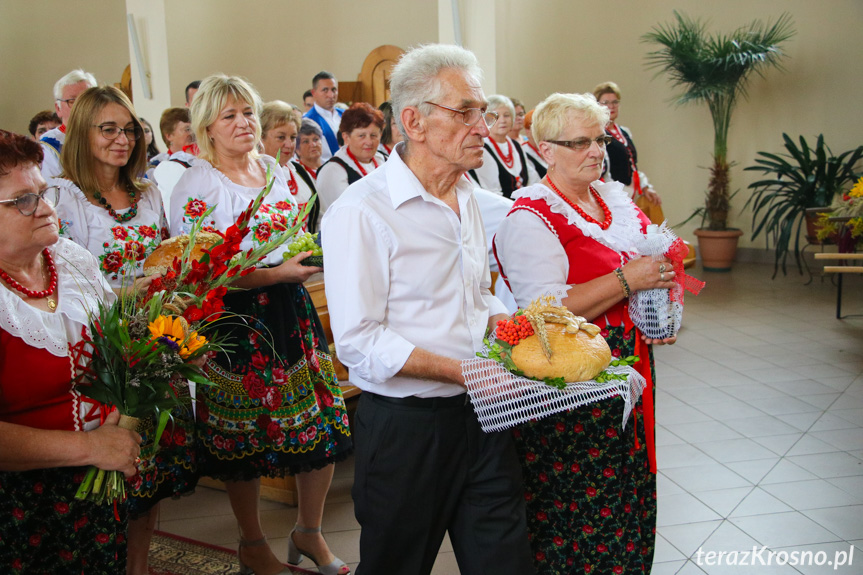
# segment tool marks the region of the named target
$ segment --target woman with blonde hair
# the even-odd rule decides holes
[[[234,282],[242,290],[225,296],[226,309],[245,318],[245,323],[232,326],[224,335],[237,346],[209,361],[205,371],[215,386],[200,386],[197,396],[201,474],[224,480],[240,531],[239,561],[242,574],[270,575],[287,571],[270,549],[261,525],[259,509],[260,476],[295,475],[299,497],[297,523],[289,538],[288,561],[296,565],[304,554],[313,560],[325,575],[346,575],[350,569],[331,553],[320,532],[325,497],[333,476],[334,463],[347,457],[352,449],[344,400],[338,386],[324,333],[312,302],[302,283],[322,268],[300,265],[311,251],[283,260],[287,244],[269,255],[254,272]],[[186,233],[211,205],[215,208],[204,223],[207,228],[225,232],[266,184],[268,172],[274,180],[273,186],[253,220],[250,234],[240,245],[244,249],[260,245],[285,230],[298,215],[298,206],[282,167],[271,156],[259,154],[261,100],[254,88],[241,78],[216,75],[203,80],[191,106],[192,124],[201,151],[174,188],[171,201],[171,229],[174,234]]]
[[[525,423],[514,433],[522,462],[528,523],[537,572],[543,575],[567,575],[575,571],[601,574],[650,572],[655,544],[656,493],[653,392],[653,362],[651,344],[673,344],[675,339],[651,340],[634,327],[628,311],[628,297],[637,290],[668,289],[674,286],[674,273],[669,262],[641,256],[635,248],[650,222],[625,193],[621,183],[599,181],[605,150],[611,138],[604,133],[609,113],[589,94],[552,94],[535,109],[532,132],[549,169],[541,183],[516,192],[514,206],[498,229],[494,241],[500,269],[521,308],[542,295],[553,294],[559,304],[599,326],[615,357],[639,356],[635,367],[649,383],[624,430],[621,426],[622,401],[615,397]]]
[[[61,192],[57,212],[60,223],[60,234],[90,251],[97,259],[101,273],[117,293],[146,289],[153,277],[143,277],[143,262],[168,234],[160,190],[142,177],[147,164],[146,143],[141,124],[128,98],[118,88],[107,86],[88,89],[79,96],[68,120],[66,139],[61,154],[64,178],[54,180]],[[154,443],[155,420],[144,421],[140,430],[144,440],[137,474],[131,481],[128,566],[126,571],[131,575],[147,574],[147,554],[160,500],[169,497],[179,497],[194,490],[197,483],[194,426],[188,388],[180,387],[186,404],[171,411],[175,421],[172,434],[164,434],[158,448]]]
[[[289,189],[296,201],[301,212],[316,191],[313,178],[294,159],[298,133],[301,127],[301,120],[296,114],[293,106],[285,102],[277,100],[263,104],[261,115],[262,138],[261,142],[264,154],[268,155],[274,158],[279,157],[279,163],[285,172]],[[319,205],[316,201],[308,215],[305,228],[312,232],[316,231],[316,224],[318,220]]]

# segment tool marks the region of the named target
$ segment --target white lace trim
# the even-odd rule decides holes
[[[552,190],[543,184],[537,184],[517,190],[511,197],[515,200],[523,197],[528,199],[545,201],[551,212],[565,216],[569,225],[575,226],[585,235],[628,258],[637,257],[637,245],[643,240],[642,224],[637,214],[637,208],[624,191],[623,185],[617,182],[604,183],[597,181],[592,184],[610,209],[612,216],[612,223],[607,230],[602,230],[598,224],[588,222]]]
[[[92,255],[75,243],[61,238],[58,243],[49,248],[57,268],[58,282],[58,307],[54,313],[43,311],[28,304],[15,293],[4,286],[0,286],[0,328],[37,349],[43,349],[58,357],[66,357],[69,353],[69,345],[75,345],[81,338],[81,327],[89,325],[89,313],[95,313],[98,308],[98,302],[106,298],[104,280]]]

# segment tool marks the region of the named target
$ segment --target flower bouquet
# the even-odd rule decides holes
[[[206,354],[226,348],[215,331],[225,316],[223,299],[235,278],[252,272],[259,261],[290,239],[300,227],[300,223],[256,248],[242,251],[239,244],[250,230],[250,222],[272,187],[274,180],[268,172],[268,184],[224,233],[219,232],[202,254],[195,251],[197,238],[206,234],[200,230],[213,207],[191,227],[180,257],[173,258],[165,274],[154,279],[145,294],[121,298],[112,305],[101,305],[91,319],[89,334],[85,334],[84,343],[76,359],[76,387],[82,394],[105,405],[115,407],[121,414],[120,426],[133,430],[140,419],[156,416],[155,446],[171,418],[171,409],[182,404],[178,387],[188,381],[211,385],[200,366]],[[125,477],[118,471],[105,471],[92,467],[87,471],[75,498],[110,503],[126,498]],[[303,222],[304,212],[297,221]]]
[[[494,331],[484,341],[485,349],[477,354],[478,359],[466,360],[462,364],[466,387],[483,430],[488,432],[501,430],[524,422],[619,395],[624,401],[623,426],[645,387],[645,379],[632,368],[639,358],[632,356],[612,360],[611,352],[598,327],[571,313],[564,307],[555,305],[552,296],[546,296],[535,301],[506,320],[499,322]]]
[[[863,243],[863,177],[861,177],[848,192],[843,193],[841,197],[836,199],[827,211],[821,213],[816,223],[818,229],[817,236],[822,241],[833,236],[839,236],[839,252],[852,252],[855,248]],[[836,218],[848,220],[843,222],[837,222]]]

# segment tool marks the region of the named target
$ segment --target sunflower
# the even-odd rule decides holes
[[[207,343],[207,339],[194,332],[187,334],[188,324],[184,318],[160,315],[152,322],[148,326],[153,340],[157,340],[178,352],[181,358],[186,359]]]

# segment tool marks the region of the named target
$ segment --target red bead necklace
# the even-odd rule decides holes
[[[298,160],[301,166],[311,175],[314,180],[316,180],[316,175],[317,169],[314,169],[308,166],[302,162],[303,161]]]
[[[290,177],[288,184],[289,189],[292,195],[298,195],[298,185],[294,176],[293,171],[290,167],[286,166],[284,166]]]
[[[10,287],[32,299],[39,299],[48,298],[55,293],[57,286],[57,272],[51,255],[47,248],[42,253],[46,261],[50,277],[48,289],[40,291],[29,290],[8,275],[4,270],[0,269],[0,278]],[[53,299],[48,299],[48,307],[53,311],[56,307],[56,303]]]
[[[496,142],[493,138],[489,138],[495,149],[498,155],[508,169],[514,167],[514,154],[511,142],[507,139],[508,152],[505,156]]]
[[[355,157],[348,147],[347,149],[347,153],[350,158],[355,164],[359,170],[362,176],[366,176],[368,174],[356,157]],[[373,156],[371,160],[376,170],[378,168],[378,164],[375,158]]]
[[[583,218],[587,221],[598,225],[603,230],[607,230],[610,226],[612,222],[612,216],[611,211],[605,202],[592,185],[588,186],[590,191],[599,204],[604,214],[604,221],[600,222],[588,214],[578,205],[565,196],[555,185],[547,174],[546,178],[551,188],[570,206]]]

